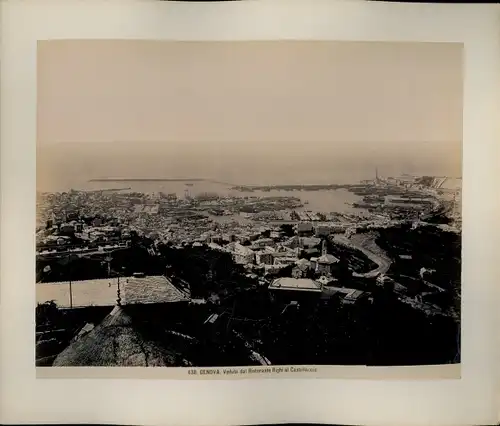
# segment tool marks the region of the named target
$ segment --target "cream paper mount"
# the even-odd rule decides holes
[[[498,153],[493,115],[498,107],[493,96],[498,71],[498,10],[497,6],[455,5],[405,5],[346,2],[263,2],[204,4],[140,2],[35,2],[3,3],[2,120],[1,288],[2,299],[1,389],[2,422],[10,423],[49,422],[88,422],[132,424],[181,424],[192,425],[289,422],[317,422],[353,424],[488,424],[497,420],[496,391],[497,382],[494,317],[495,290],[494,223],[490,223],[498,212],[494,171]],[[121,368],[83,368],[87,379],[96,376],[95,380],[75,379],[83,371],[66,367],[35,369],[35,286],[36,277],[32,267],[36,249],[34,234],[36,188],[41,181],[48,186],[65,181],[78,188],[68,176],[91,172],[102,173],[83,151],[65,158],[63,149],[47,156],[49,160],[64,166],[76,158],[84,160],[85,167],[54,167],[48,175],[39,162],[45,151],[39,135],[50,135],[50,117],[61,117],[50,139],[73,143],[94,139],[97,144],[113,140],[133,142],[148,132],[149,143],[155,144],[155,114],[138,114],[148,101],[161,99],[162,91],[148,92],[146,83],[153,78],[134,84],[133,73],[154,68],[138,60],[135,69],[124,67],[121,74],[109,74],[109,85],[100,85],[100,98],[82,89],[96,77],[83,69],[88,66],[102,76],[101,62],[88,60],[80,67],[73,60],[74,72],[55,79],[37,63],[37,46],[40,40],[79,39],[84,46],[89,38],[193,41],[304,40],[326,40],[340,42],[457,43],[463,45],[463,121],[461,125],[463,193],[462,265],[460,379],[426,375],[431,370],[446,371],[450,366],[410,367],[395,381],[392,368],[307,366],[317,372],[291,372],[289,378],[278,372],[264,380],[148,380],[153,372],[175,379],[189,378],[190,367],[157,369],[128,368],[119,382],[109,374],[122,374]],[[229,127],[215,126],[219,103],[211,103],[205,110],[213,116],[188,127],[184,119],[169,124],[185,129],[191,141],[199,136],[197,129],[221,143]],[[442,136],[437,126],[453,126],[456,105],[450,102],[449,109],[436,109],[433,119],[420,121],[419,131],[427,130],[432,137]],[[267,142],[280,139],[278,120],[301,112],[290,103],[288,113],[266,122]],[[330,122],[353,129],[348,121],[317,112],[313,131]],[[151,165],[145,174],[155,174],[153,153],[130,159],[133,168],[142,164],[146,156]],[[63,42],[70,47],[57,61],[47,61],[54,70],[75,52],[70,41]],[[52,99],[53,107],[37,109],[37,99]],[[218,164],[202,149],[200,164]],[[112,89],[121,83],[128,93],[119,99]],[[248,131],[251,120],[246,113],[239,126]],[[186,106],[180,101],[172,115],[186,113]],[[120,126],[101,127],[113,117],[120,120]],[[364,115],[367,124],[382,111],[373,108],[372,115]],[[46,77],[49,84],[37,86],[37,74]],[[416,94],[413,102],[403,103],[400,109],[416,108]],[[186,101],[192,86],[171,86],[184,91]],[[71,284],[75,301],[88,296],[76,295],[77,284]],[[117,284],[114,280],[107,288],[115,297]],[[357,108],[347,103],[339,116]],[[452,74],[443,86],[443,90],[454,85]],[[436,102],[443,101],[436,90],[432,98]],[[305,136],[296,130],[289,140]],[[255,167],[244,169],[238,169],[249,176]],[[405,120],[400,120],[387,131],[403,125]],[[374,157],[380,151],[363,149]],[[53,374],[53,381],[37,378]],[[124,161],[107,162],[115,168]],[[280,366],[254,367],[256,371]],[[57,95],[60,85],[69,89]],[[307,150],[299,151],[305,162]],[[327,144],[317,135],[317,144]],[[197,66],[188,71],[195,77]],[[351,373],[360,380],[348,380]],[[382,179],[390,175],[380,170]],[[409,374],[420,374],[416,381]],[[326,380],[307,380],[320,376]],[[360,67],[350,74],[361,73]]]

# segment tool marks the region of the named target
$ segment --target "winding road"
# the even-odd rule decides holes
[[[366,273],[359,273],[353,272],[353,277],[373,278],[386,273],[389,269],[392,263],[391,259],[387,256],[385,254],[381,248],[377,246],[374,240],[374,237],[368,234],[355,234],[350,238],[348,238],[344,235],[335,234],[332,238],[333,242],[353,248],[360,251],[367,256],[370,260],[378,265],[376,268]]]

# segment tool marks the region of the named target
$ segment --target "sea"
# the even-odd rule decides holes
[[[354,184],[366,179],[374,179],[377,173],[381,176],[398,176],[404,173],[415,175],[450,176],[460,172],[460,146],[429,144],[399,144],[393,145],[368,143],[355,145],[307,143],[290,145],[286,144],[190,144],[100,143],[79,144],[65,143],[45,146],[37,150],[37,190],[43,192],[64,192],[72,189],[85,191],[126,188],[130,191],[145,193],[174,193],[179,197],[204,193],[213,193],[223,196],[256,196],[260,197],[279,196],[291,196],[299,198],[305,203],[304,209],[312,211],[355,213],[360,211],[350,205],[361,198],[346,190],[312,191],[268,191],[240,192],[231,188],[241,185],[258,186],[275,185]],[[121,178],[144,180],[124,181],[92,181],[92,179],[117,179]],[[153,179],[194,179],[203,179],[203,181],[158,181]]]
[[[175,194],[180,198],[187,196],[193,197],[206,193],[216,194],[220,196],[241,197],[296,197],[305,205],[301,210],[317,212],[335,212],[353,214],[361,214],[361,209],[353,208],[351,204],[362,198],[344,189],[311,191],[291,191],[279,190],[243,192],[233,189],[233,185],[225,183],[211,182],[189,182],[155,181],[134,181],[120,182],[110,181],[108,182],[86,182],[74,189],[78,190],[89,191],[108,189],[123,190],[119,192],[137,192],[149,194],[161,193],[168,194]]]

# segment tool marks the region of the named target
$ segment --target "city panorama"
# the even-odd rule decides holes
[[[460,179],[445,177],[416,176],[382,177],[375,170],[373,180],[343,185],[298,185],[243,187],[208,181],[226,193],[204,192],[205,180],[102,180],[90,183],[107,189],[39,194],[40,223],[37,229],[37,365],[74,366],[100,365],[207,366],[271,365],[413,365],[457,362],[460,313]],[[358,200],[341,204],[339,211],[318,211],[314,200],[327,197]],[[170,187],[178,192],[136,192],[131,186]]]

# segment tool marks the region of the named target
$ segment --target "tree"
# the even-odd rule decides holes
[[[46,324],[55,323],[59,317],[59,310],[56,303],[52,300],[41,304],[37,304],[35,312],[37,326]]]
[[[290,237],[294,236],[295,233],[294,226],[290,224],[282,224],[280,227],[281,231],[286,235],[284,236]]]
[[[262,234],[262,237],[267,238],[269,238],[271,233],[271,230],[269,229],[264,230],[261,234]]]

